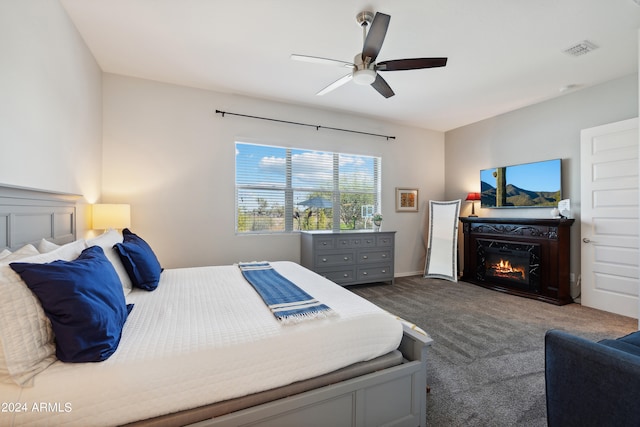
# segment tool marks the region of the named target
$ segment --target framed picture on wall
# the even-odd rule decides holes
[[[396,188],[396,212],[417,212],[419,204],[418,195],[418,189],[404,188]]]

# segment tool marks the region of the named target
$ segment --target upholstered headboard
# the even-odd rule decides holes
[[[40,190],[0,185],[0,250],[5,249],[15,250],[28,243],[36,244],[43,238],[58,244],[68,243],[76,239],[76,202],[81,196],[63,193],[57,193]]]

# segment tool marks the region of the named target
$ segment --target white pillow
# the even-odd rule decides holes
[[[0,261],[13,253],[9,249],[5,249],[0,253]],[[3,351],[0,351],[0,368],[6,365]],[[8,375],[7,371],[4,373]]]
[[[38,248],[39,253],[46,253],[54,250],[60,247],[60,245],[54,243],[47,240],[43,238],[38,244],[37,250]]]
[[[1,266],[3,265],[7,265],[12,262],[38,254],[37,250],[32,244],[28,244],[12,253],[12,252],[7,249],[0,252],[0,276],[4,270]],[[0,382],[12,382],[7,369],[4,353],[2,350],[2,343],[0,339]]]
[[[95,238],[87,240],[87,248],[96,245],[102,248],[106,256],[113,266],[121,282],[125,296],[131,292],[132,288],[132,282],[123,264],[117,251],[112,247],[117,243],[123,243],[123,236],[117,231],[112,229]]]
[[[55,351],[54,338],[50,322],[43,310],[37,298],[17,274],[3,261],[0,265],[0,330],[0,339],[4,361],[0,359],[0,382],[14,382],[21,386],[33,386],[33,377],[55,361]],[[41,263],[47,263],[60,259],[68,261],[76,259],[85,248],[87,243],[83,240],[77,240],[50,252],[21,259],[18,262]]]
[[[0,260],[1,260],[9,255],[11,255],[12,252],[10,250],[6,249],[5,249],[0,252]]]
[[[24,258],[39,254],[38,250],[32,244],[28,244],[0,259],[0,264],[8,264],[8,263],[20,260]]]

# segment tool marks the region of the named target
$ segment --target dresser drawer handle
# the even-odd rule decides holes
[[[363,259],[368,259],[368,257],[369,256],[365,255],[364,254]]]
[[[347,278],[348,277],[349,277],[348,273],[344,273],[343,277]]]
[[[385,270],[380,271],[383,273],[384,273],[388,272]]]
[[[349,259],[349,257],[344,257],[344,261],[348,261]]]
[[[322,245],[325,246],[327,245],[327,242],[322,242]]]
[[[345,245],[348,243],[345,241],[341,241],[342,244]]]
[[[364,277],[365,276],[369,274],[365,271],[366,272],[363,272]]]
[[[367,243],[371,243],[371,240],[367,240]]]
[[[382,254],[382,258],[386,258],[388,256],[386,254]]]
[[[327,262],[327,260],[328,259],[324,258],[323,257],[322,262]]]

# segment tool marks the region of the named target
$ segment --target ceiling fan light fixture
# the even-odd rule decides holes
[[[369,85],[373,83],[376,79],[376,71],[369,69],[361,69],[363,70],[358,70],[353,73],[353,80],[356,84],[363,85]]]

